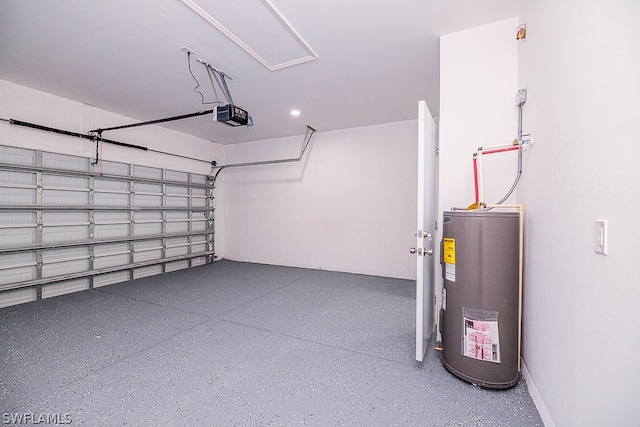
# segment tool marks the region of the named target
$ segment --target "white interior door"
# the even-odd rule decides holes
[[[418,106],[419,111],[418,120],[418,162],[416,246],[410,250],[416,255],[417,270],[416,293],[416,361],[422,361],[426,352],[428,342],[431,336],[434,324],[435,300],[435,273],[434,250],[436,185],[436,126],[425,101],[419,101]]]

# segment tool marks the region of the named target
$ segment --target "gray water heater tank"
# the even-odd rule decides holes
[[[442,361],[447,370],[466,381],[488,388],[510,388],[518,382],[520,370],[519,359],[520,320],[519,257],[520,241],[519,212],[484,211],[461,211],[443,212],[442,268],[444,281],[442,296],[440,329],[442,337]]]

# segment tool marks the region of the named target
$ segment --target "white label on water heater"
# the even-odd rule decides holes
[[[454,264],[449,263],[445,263],[445,279],[449,281],[453,282],[457,281],[455,279],[456,274],[455,269],[456,265]]]
[[[499,344],[498,321],[483,321],[466,318],[463,318],[463,356],[469,357],[474,359],[496,363],[500,363],[500,349]]]

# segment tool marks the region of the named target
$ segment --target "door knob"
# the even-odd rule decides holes
[[[417,251],[416,248],[413,247],[409,249],[410,254],[416,254]]]
[[[425,249],[424,252],[427,255],[433,255],[434,252],[433,249]]]

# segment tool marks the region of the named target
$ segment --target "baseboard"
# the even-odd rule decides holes
[[[548,427],[556,427],[537,388],[534,381],[531,376],[529,372],[523,359],[521,359],[522,374],[527,384],[528,390],[545,426]]]

